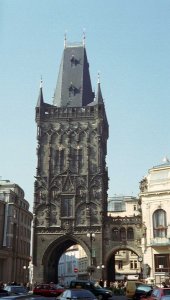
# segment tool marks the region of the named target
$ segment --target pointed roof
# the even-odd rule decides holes
[[[100,76],[98,72],[98,79],[97,90],[95,102],[99,104],[102,103],[103,103],[103,99],[101,90],[100,81]]]
[[[92,91],[90,75],[89,70],[89,66],[86,53],[86,50],[83,43],[75,44],[69,44],[67,42],[64,49],[59,72],[58,79],[54,95],[53,105],[60,107],[66,107],[64,106],[73,107],[80,107],[85,106],[92,102],[94,97],[94,93]]]
[[[36,107],[40,107],[42,104],[43,102],[44,104],[43,94],[42,81],[42,80],[41,78],[40,87],[39,94]]]

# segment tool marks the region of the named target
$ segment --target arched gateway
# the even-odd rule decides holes
[[[106,162],[108,131],[108,124],[99,79],[95,96],[92,90],[88,63],[84,44],[65,44],[63,55],[52,105],[44,102],[42,84],[40,87],[40,91],[36,108],[37,136],[37,168],[35,184],[33,234],[33,261],[34,269],[33,274],[34,282],[58,282],[57,266],[60,257],[70,245],[79,244],[83,247],[89,258],[89,269],[94,271],[93,276],[97,279],[101,277],[101,270],[97,269],[97,265],[107,265],[110,251],[117,246],[117,242],[112,237],[112,230],[115,225],[113,218],[107,216],[107,202],[108,176]],[[137,217],[130,222],[136,226],[141,224],[141,218]],[[106,267],[104,277],[109,276],[112,280],[114,275],[109,275]],[[95,239],[92,238],[95,232]]]

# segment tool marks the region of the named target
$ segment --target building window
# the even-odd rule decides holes
[[[159,209],[155,211],[153,215],[153,233],[154,237],[166,237],[167,235],[167,226],[166,217],[166,213],[163,209]]]
[[[73,198],[69,197],[64,198],[62,199],[61,210],[61,217],[73,217]]]
[[[122,240],[126,240],[126,231],[124,227],[123,226],[120,230],[120,239]]]
[[[137,261],[135,260],[131,260],[130,263],[130,269],[137,269]]]
[[[113,228],[112,232],[113,240],[113,241],[117,241],[118,240],[119,242],[120,238],[119,232],[118,228]]]
[[[118,261],[118,269],[123,269],[123,261],[119,260],[121,261]]]
[[[156,254],[154,255],[155,265],[155,272],[165,272],[169,273],[170,271],[170,258],[169,254]]]
[[[129,227],[127,230],[127,240],[134,240],[134,233],[133,228]]]

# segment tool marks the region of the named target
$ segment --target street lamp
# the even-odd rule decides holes
[[[101,277],[103,283],[103,271],[105,267],[103,264],[102,265],[98,265],[97,268],[99,270],[101,270]]]
[[[24,273],[24,277],[23,275],[24,281],[28,282],[26,281],[29,281],[26,279],[29,279],[28,272],[29,271],[30,267],[31,266],[28,266],[24,265],[23,267]],[[28,268],[28,271],[27,270]]]
[[[95,241],[95,233],[89,232],[88,234],[87,232],[87,237],[90,238],[90,269],[89,267],[90,274],[90,278],[91,280],[93,269],[93,256],[94,258],[93,251],[93,241]]]

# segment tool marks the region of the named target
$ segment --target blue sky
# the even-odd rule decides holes
[[[137,196],[139,192],[139,182],[152,166],[160,164],[164,156],[170,157],[170,57],[170,0],[103,0],[0,0],[0,123],[1,133],[0,162],[0,173],[1,179],[7,179],[20,185],[25,190],[25,197],[32,207],[34,188],[34,178],[36,166],[36,138],[35,107],[39,91],[40,78],[43,78],[43,88],[45,101],[51,103],[56,82],[63,49],[64,33],[67,32],[67,39],[71,42],[78,42],[82,40],[83,30],[86,34],[86,46],[90,69],[92,85],[95,90],[97,79],[97,73],[100,72],[101,86],[109,122],[108,163],[110,181],[108,194],[111,196],[120,194]]]

